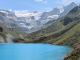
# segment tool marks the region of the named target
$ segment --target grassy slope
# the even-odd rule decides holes
[[[61,44],[69,40],[70,40],[70,38],[74,37],[74,35],[77,35],[75,34],[80,33],[80,23],[79,23],[65,33],[59,37],[58,36],[58,40],[54,43],[57,44]],[[77,36],[76,40],[78,39],[79,41],[80,37],[79,39],[80,36]],[[75,37],[76,37],[76,36],[75,36]]]
[[[80,23],[75,23],[80,20],[80,8],[78,6],[76,7],[69,12],[66,16],[58,19],[56,23],[54,23],[50,26],[46,28],[36,32],[32,33],[28,38],[31,38],[32,42],[36,42],[39,43],[37,42],[41,43],[39,42],[45,43],[49,43],[62,44],[67,41],[74,38],[72,37],[75,37],[75,39],[79,39],[79,37],[76,38],[76,36],[73,36],[77,34],[77,32],[80,32],[80,28],[78,27],[80,27]],[[64,24],[70,21],[73,21],[71,22],[66,25]]]

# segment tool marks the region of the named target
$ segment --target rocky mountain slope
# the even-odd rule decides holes
[[[33,33],[28,36],[28,38],[32,38],[32,39],[30,42],[29,40],[25,42],[43,43],[47,43],[61,45],[66,45],[74,48],[74,49],[70,55],[63,60],[80,60],[80,6],[77,6],[75,7],[71,10],[70,10],[68,14],[56,21],[56,27],[55,24],[51,24],[49,27],[39,31]],[[56,28],[57,28],[59,29],[54,30],[52,30]],[[62,27],[58,28],[59,26],[63,26]]]
[[[37,31],[34,31],[33,33],[30,33],[30,34],[23,34],[23,36],[22,35],[15,35],[15,34],[19,34],[19,32],[21,33],[20,29],[22,28],[23,30],[22,31],[24,31],[29,29],[25,29],[25,27],[27,27],[28,26],[28,28],[32,29],[29,26],[31,25],[29,23],[25,23],[25,21],[20,21],[24,19],[22,16],[21,18],[17,18],[17,16],[16,17],[15,14],[8,11],[0,10],[0,41],[2,44],[3,42],[14,42],[14,43],[49,43],[49,44],[66,45],[66,46],[69,46],[73,48],[73,50],[72,53],[67,57],[64,60],[80,60],[80,6],[76,5],[75,3],[72,3],[67,7],[67,12],[65,8],[64,11],[62,15],[64,15],[64,16],[62,16],[55,20],[55,22],[53,18],[50,18],[51,20],[49,21],[47,20],[48,22],[44,24],[43,24],[43,27],[41,27],[41,29]],[[46,12],[41,15],[44,16],[43,18],[40,18],[40,20],[39,21],[37,21],[38,22],[38,24],[41,24],[40,20],[42,21],[45,20],[44,22],[46,21],[47,17],[52,16],[53,14],[57,14],[58,16],[60,14],[59,12],[60,12],[58,9],[55,8],[55,9],[53,9],[53,11],[50,11],[50,12]],[[17,38],[14,38],[13,36],[17,36]],[[13,30],[14,28],[16,28],[16,30],[14,30],[14,33]],[[32,19],[34,19],[34,17],[31,17]],[[17,19],[19,19],[19,21],[17,22]],[[53,11],[56,11],[56,13],[53,12]],[[37,26],[35,25],[37,30]],[[65,15],[64,12],[66,13]],[[51,12],[53,12],[52,14]],[[4,25],[2,25],[4,23]],[[7,30],[6,32],[5,30]],[[11,34],[10,36],[9,34]],[[11,35],[13,35],[12,37]],[[71,8],[71,9],[68,9]],[[23,26],[26,25],[26,26]],[[34,28],[32,30],[34,29],[35,30]],[[22,24],[20,25],[20,24]],[[15,26],[17,26],[15,27]],[[46,27],[44,28],[44,27]],[[10,31],[12,31],[10,32]],[[17,32],[17,31],[19,31]],[[18,36],[20,36],[18,37]],[[21,19],[21,20],[20,20]],[[23,24],[22,23],[23,23]],[[25,23],[25,24],[24,23]],[[4,29],[3,29],[4,28]],[[25,29],[25,30],[24,30]],[[17,30],[17,31],[16,30]],[[24,37],[23,37],[24,36]],[[13,39],[13,40],[12,40]],[[8,40],[8,41],[7,41]]]

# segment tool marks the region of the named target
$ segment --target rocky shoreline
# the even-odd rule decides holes
[[[69,56],[65,57],[64,60],[80,60],[80,43],[78,43],[74,45],[74,48],[72,52]]]

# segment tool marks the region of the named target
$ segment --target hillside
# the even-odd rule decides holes
[[[80,18],[79,16],[80,16],[79,12],[80,13],[79,9],[80,11],[80,9],[77,5],[75,8],[71,10],[68,14],[63,17],[58,19],[59,20],[56,20],[55,24],[54,21],[48,22],[52,24],[48,26],[49,27],[43,28],[40,30],[36,32],[34,32],[28,35],[27,37],[31,39],[31,37],[33,41],[34,40],[41,37],[47,37],[47,39],[49,35],[49,37],[53,35],[56,36],[57,35],[61,35],[65,32],[63,31],[68,32],[66,31],[71,29],[69,28],[71,28],[75,25],[76,25]],[[62,34],[62,32],[63,32],[63,33]],[[53,37],[52,36],[52,38],[53,38]],[[54,36],[54,38],[55,38],[55,37]],[[49,38],[49,40],[50,40],[50,39]],[[47,40],[46,39],[46,41],[47,41]]]
[[[35,43],[47,43],[60,45],[64,45],[69,46],[74,48],[74,49],[70,55],[63,60],[80,60],[80,6],[77,6],[71,10],[67,15],[59,19],[54,23],[53,23],[48,27],[46,28],[33,33],[27,36],[27,39],[31,39],[29,40],[25,40],[26,43],[32,43],[30,42]]]

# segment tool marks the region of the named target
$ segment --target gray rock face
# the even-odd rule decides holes
[[[1,35],[0,37],[0,43],[5,43],[5,41],[3,37]]]
[[[13,41],[15,38],[13,35],[9,34],[0,34],[0,43],[13,43]]]
[[[73,9],[73,8],[77,6],[77,4],[73,2],[67,6],[64,7],[64,12],[60,14],[60,17],[62,17],[69,13],[69,11]]]
[[[40,30],[44,26],[45,27],[45,24],[47,24],[48,22],[52,22],[52,21],[55,22],[59,17],[65,16],[70,10],[73,9],[75,6],[78,6],[73,2],[67,6],[68,6],[64,7],[64,12],[63,13],[60,13],[60,9],[56,8],[53,9],[54,9],[48,12],[43,12],[43,13],[41,13],[41,15],[39,17],[33,16],[32,14],[31,16],[28,17],[28,16],[27,17],[18,17],[15,15],[16,14],[10,11],[7,11],[7,10],[0,10],[0,22],[5,24],[6,27],[12,30],[15,29],[16,31],[18,31],[18,32],[26,32],[26,33],[31,33]],[[34,14],[39,12],[34,12]],[[48,24],[49,25],[49,24]],[[46,26],[47,26],[47,25]]]

